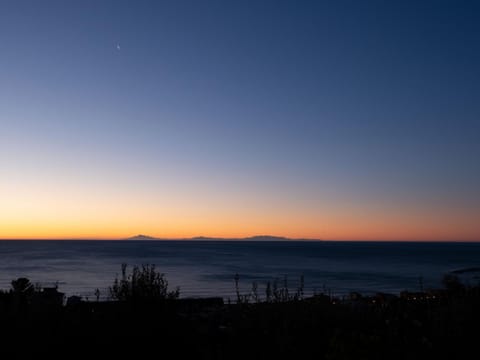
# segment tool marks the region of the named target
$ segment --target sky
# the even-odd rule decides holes
[[[476,1],[342,1],[192,1],[49,1],[0,0],[0,238],[123,238],[140,233],[165,238],[198,236],[237,237],[266,234],[297,238],[343,240],[439,240],[480,241],[480,4]]]

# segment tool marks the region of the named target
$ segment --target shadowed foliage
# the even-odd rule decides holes
[[[155,265],[147,264],[143,265],[140,267],[134,266],[131,273],[127,275],[127,264],[122,264],[122,274],[120,279],[117,277],[114,281],[113,285],[109,288],[111,298],[115,300],[124,301],[155,301],[169,299],[177,299],[179,296],[179,287],[172,291],[168,291],[168,282],[166,279],[164,274],[157,271]]]
[[[15,293],[22,294],[30,294],[34,292],[34,287],[32,283],[26,278],[19,278],[17,279],[12,281],[11,283],[13,292]]]

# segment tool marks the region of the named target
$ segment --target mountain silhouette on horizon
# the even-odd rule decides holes
[[[206,236],[198,236],[187,238],[179,239],[182,240],[205,241],[267,241],[282,241],[305,240],[303,239],[294,239],[280,236],[266,235],[256,235],[252,236],[239,238],[210,237]],[[159,238],[150,236],[143,234],[139,234],[134,236],[126,238],[125,240],[174,240],[176,239]]]
[[[157,240],[157,238],[142,234],[138,234],[138,235],[133,236],[126,239],[127,240]]]
[[[187,240],[235,240],[256,241],[285,241],[294,240],[289,238],[277,236],[267,235],[256,235],[254,236],[238,238],[223,238],[213,237],[199,236],[193,237]]]

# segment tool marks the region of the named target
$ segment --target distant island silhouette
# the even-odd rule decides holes
[[[316,241],[321,241],[318,239],[296,239],[278,236],[268,235],[256,235],[254,236],[239,238],[227,238],[213,237],[199,236],[188,238],[178,239],[181,240],[210,241],[256,241],[303,241],[311,240]],[[126,240],[173,240],[175,239],[158,238],[142,234],[140,234],[124,239]]]
[[[240,238],[225,238],[209,237],[201,236],[193,237],[186,240],[203,240],[207,241],[211,240],[211,241],[215,240],[222,241],[233,240],[240,241],[288,241],[299,240],[297,239],[293,239],[284,237],[268,235],[257,235],[253,236]]]
[[[160,240],[157,238],[141,234],[139,234],[134,236],[133,236],[126,239],[127,240]]]

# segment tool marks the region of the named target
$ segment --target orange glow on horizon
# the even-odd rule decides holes
[[[396,202],[394,207],[386,202],[366,202],[361,199],[351,199],[335,194],[311,199],[310,195],[277,197],[273,194],[247,194],[239,191],[232,194],[214,189],[192,190],[188,187],[180,188],[166,187],[169,191],[159,191],[154,194],[141,190],[132,191],[121,187],[115,188],[86,187],[70,181],[65,183],[47,185],[25,184],[23,188],[15,184],[0,188],[0,239],[122,239],[139,234],[168,239],[188,238],[198,236],[229,238],[239,238],[265,234],[293,238],[335,240],[476,241],[480,241],[480,226],[477,210],[465,206],[456,208]]]
[[[308,219],[286,222],[281,219],[264,219],[260,221],[253,219],[237,224],[231,219],[225,219],[221,223],[209,222],[203,222],[194,219],[159,221],[150,218],[140,219],[123,219],[104,221],[65,221],[60,225],[54,220],[48,221],[44,219],[27,223],[18,222],[0,223],[0,239],[7,239],[122,239],[139,234],[144,234],[158,238],[167,239],[185,239],[197,236],[204,236],[218,238],[241,238],[258,235],[264,235],[283,236],[295,239],[354,241],[396,241],[480,241],[478,226],[465,220],[460,229],[447,222],[439,224],[436,219],[426,219],[421,223],[409,223],[408,219],[399,219],[395,222],[378,221],[359,218],[341,219],[327,218],[323,221],[309,222]],[[455,225],[460,223],[452,220]]]

